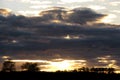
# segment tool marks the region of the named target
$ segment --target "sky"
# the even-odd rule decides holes
[[[68,0],[70,1],[62,0],[1,0],[0,3],[1,3],[0,8],[7,8],[11,10],[15,13],[18,14],[33,16],[33,15],[37,16],[38,15],[40,11],[47,9],[51,7],[65,7],[70,9],[78,7],[87,7],[92,9],[98,12],[103,13],[109,15],[102,21],[108,23],[110,22],[114,24],[119,24],[120,14],[119,15],[120,11],[119,9],[120,5],[119,6],[120,2],[119,0]]]
[[[120,69],[120,58],[119,60],[120,54],[119,56],[120,50],[120,40],[119,36],[120,32],[120,22],[119,24],[120,18],[120,11],[119,9],[120,5],[120,1],[118,0],[63,0],[1,0],[0,3],[0,57],[1,57],[0,61],[2,62],[4,58],[9,57],[13,58],[14,63],[15,61],[19,70],[21,64],[25,62],[35,62],[39,63],[39,68],[40,66],[41,70],[50,71],[63,70],[68,69],[68,70],[77,68],[85,66],[86,67],[101,67],[99,66],[106,67],[113,67],[119,69]],[[63,66],[59,65],[61,64],[65,66]]]

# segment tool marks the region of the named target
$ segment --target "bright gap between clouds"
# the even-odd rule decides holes
[[[12,61],[17,63],[15,64],[20,63],[24,63],[29,62],[34,63],[38,63],[38,67],[39,66],[41,71],[49,71],[47,72],[51,71],[54,72],[60,70],[60,71],[69,70],[73,70],[77,68],[84,67],[88,64],[85,63],[88,61],[84,60],[74,60],[60,59],[57,59],[53,60],[49,61],[51,60],[12,60]],[[41,63],[43,64],[40,64]]]
[[[27,59],[21,60],[20,59],[18,60],[12,59],[8,56],[4,56],[2,57],[5,61],[10,59],[13,63],[14,61],[16,65],[16,67],[19,67],[19,69],[17,68],[18,71],[22,71],[21,70],[20,66],[27,62],[34,63],[38,63],[38,67],[40,68],[40,71],[52,72],[59,71],[64,71],[64,70],[68,71],[76,69],[83,67],[93,67],[89,65],[91,65],[87,60],[83,59],[79,60],[69,59],[63,59],[61,58],[49,60],[31,60]],[[107,67],[112,67],[116,69],[116,71],[114,72],[119,73],[120,73],[120,67],[116,64],[117,62],[117,60],[111,58],[113,57],[109,55],[106,56],[98,57],[95,59],[100,65],[94,65],[94,67],[105,67],[109,68]],[[103,64],[105,65],[102,65]]]
[[[105,17],[101,20],[100,21],[100,22],[107,23],[113,22],[114,18],[118,17],[114,14],[107,14],[109,15]]]

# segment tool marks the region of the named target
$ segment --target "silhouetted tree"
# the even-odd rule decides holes
[[[115,73],[115,69],[113,68],[108,68],[107,71],[108,69],[108,74],[110,74]]]
[[[91,72],[102,73],[106,73],[107,69],[105,68],[91,68],[91,70],[90,68]]]
[[[76,69],[72,70],[70,71],[72,72],[78,72],[78,70]]]
[[[16,70],[15,67],[15,62],[13,62],[10,60],[6,60],[5,62],[4,60],[3,66],[1,71],[6,72],[12,72]]]
[[[30,63],[26,62],[28,63],[23,64],[21,67],[23,71],[26,71],[35,72],[39,71],[39,68],[37,63]]]
[[[79,72],[89,72],[89,68],[87,67],[81,67],[83,68],[79,68],[78,71]]]
[[[92,68],[91,67],[90,72],[103,73],[110,74],[115,73],[115,69],[113,68]]]

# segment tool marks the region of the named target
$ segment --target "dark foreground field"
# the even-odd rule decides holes
[[[98,73],[94,73],[82,72],[0,72],[0,80],[120,80],[120,74],[104,74],[100,73],[102,74]]]

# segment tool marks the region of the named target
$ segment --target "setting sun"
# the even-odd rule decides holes
[[[54,71],[59,70],[63,71],[61,70],[70,70],[71,68],[71,64],[67,61],[64,61],[60,62],[52,62],[51,65],[51,69]]]

